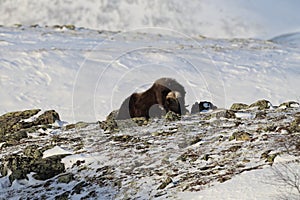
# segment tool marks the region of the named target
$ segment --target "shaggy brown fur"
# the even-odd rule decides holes
[[[140,93],[134,93],[125,100],[120,107],[117,119],[125,119],[137,117],[143,117],[148,118],[150,117],[149,112],[151,108],[152,111],[151,116],[158,116],[165,112],[164,111],[159,108],[161,107],[167,112],[172,111],[178,114],[185,114],[186,110],[185,105],[185,93],[184,87],[180,84],[174,79],[168,78],[161,78],[156,80],[153,85],[149,89],[144,92]]]

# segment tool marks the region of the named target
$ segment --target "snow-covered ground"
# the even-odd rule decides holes
[[[145,90],[157,79],[164,76],[174,78],[184,86],[187,92],[186,101],[190,108],[195,101],[206,100],[210,101],[220,108],[229,108],[232,103],[241,102],[249,104],[259,99],[268,99],[275,105],[289,100],[300,101],[300,28],[299,1],[294,0],[280,1],[267,0],[263,1],[230,0],[194,1],[187,3],[179,0],[162,2],[158,0],[150,1],[78,1],[43,1],[1,0],[0,5],[1,16],[0,39],[0,115],[12,111],[36,108],[47,109],[55,109],[60,115],[61,119],[70,123],[81,121],[94,122],[104,119],[113,110],[118,109],[124,99],[133,92]],[[96,169],[103,167],[103,171],[115,172],[115,168],[110,168],[104,164],[122,166],[136,166],[137,173],[132,180],[139,192],[122,188],[128,195],[133,194],[142,198],[155,195],[157,186],[165,177],[158,172],[153,179],[145,178],[141,161],[149,164],[145,168],[153,166],[158,167],[161,161],[167,167],[169,162],[176,164],[174,158],[190,148],[179,147],[184,132],[188,140],[196,134],[204,133],[207,140],[215,143],[207,148],[216,154],[212,159],[218,159],[218,150],[236,144],[227,140],[231,133],[227,128],[233,123],[217,124],[212,124],[204,128],[194,125],[191,131],[176,133],[159,140],[151,134],[161,129],[161,124],[148,128],[143,127],[119,133],[150,140],[151,156],[147,158],[138,152],[133,153],[131,158],[127,160],[128,149],[123,149],[97,127],[91,125],[85,130],[78,132],[56,130],[55,134],[70,137],[81,137],[84,141],[83,151],[73,152],[72,146],[61,144],[43,153],[44,157],[66,153],[75,154],[64,158],[65,167],[77,174],[77,170],[71,167],[78,160],[84,160],[87,171],[83,170],[79,177],[97,176]],[[274,171],[265,164],[263,168],[244,172],[231,178],[223,183],[213,182],[212,187],[206,186],[196,191],[174,192],[178,182],[177,178],[166,188],[172,190],[171,194],[157,193],[162,199],[168,194],[170,198],[185,199],[271,199],[284,194],[273,181],[266,181]],[[10,189],[7,176],[0,178],[1,188],[0,197],[13,197],[16,191],[33,192],[31,185],[40,184],[29,175],[29,181],[14,182]],[[209,135],[207,131],[223,125],[226,141],[217,141],[218,135]],[[257,127],[251,124],[254,117],[246,113],[240,113],[246,124],[244,128],[254,131]],[[280,167],[283,159],[294,161],[300,158],[289,157],[284,153],[275,159],[274,165]],[[69,185],[54,185],[53,195],[76,185],[74,181]],[[179,127],[201,122],[201,119],[186,119],[176,123]],[[103,187],[97,193],[114,196],[118,193],[113,189]],[[209,164],[199,160],[192,167],[182,168],[188,174],[199,168],[198,164]],[[255,156],[248,161],[237,160],[248,166],[258,164]],[[262,145],[262,149],[253,149],[260,153],[264,150],[264,141],[261,137],[253,146]],[[73,24],[77,27],[54,27],[55,24]],[[115,147],[114,157],[110,160],[102,154],[109,155]],[[248,156],[246,149],[253,143],[247,143],[241,154]],[[42,146],[44,141],[37,139],[36,143]],[[121,199],[126,197],[120,192],[117,197]],[[122,179],[124,185],[130,188],[130,184]],[[166,125],[167,132],[175,128]],[[299,172],[299,166],[290,165]],[[156,163],[152,158],[163,159]],[[104,146],[97,146],[98,142],[103,142]],[[75,195],[73,199],[79,199],[81,195]],[[99,199],[109,199],[109,196],[103,196]],[[196,145],[190,149],[199,150]],[[268,122],[263,121],[263,126],[267,126]],[[266,134],[273,136],[272,131]],[[220,148],[212,147],[220,144]],[[91,186],[86,190],[94,190]],[[282,125],[287,123],[284,119]],[[53,137],[47,132],[49,138]]]
[[[2,0],[0,3],[0,24],[6,25],[21,24],[29,25],[36,24],[46,25],[65,24],[72,24],[83,27],[103,30],[121,30],[126,31],[143,27],[160,27],[169,28],[190,35],[202,35],[221,38],[250,38],[270,38],[282,34],[300,31],[300,17],[298,9],[300,6],[300,2],[296,0],[250,0],[252,1],[244,0],[196,0],[187,2],[180,0],[151,0],[147,1],[137,0],[88,0],[84,1],[80,0],[64,1],[54,0]]]
[[[34,108],[55,109],[61,114],[61,118],[69,122],[102,120],[113,110],[119,108],[122,101],[134,91],[146,90],[156,79],[164,76],[174,78],[184,86],[187,92],[186,101],[190,108],[195,101],[204,100],[212,101],[217,107],[228,108],[235,102],[251,103],[259,99],[267,99],[275,105],[288,100],[300,101],[299,79],[300,71],[299,65],[300,59],[299,38],[296,34],[278,37],[271,41],[251,39],[214,39],[198,37],[191,37],[169,29],[156,28],[140,29],[134,31],[117,33],[77,28],[73,30],[48,27],[22,27],[0,27],[0,65],[1,71],[0,78],[1,94],[0,115],[10,111]]]

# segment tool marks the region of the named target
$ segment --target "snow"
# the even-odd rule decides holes
[[[261,99],[267,99],[275,106],[286,101],[300,101],[300,66],[300,28],[299,1],[293,0],[280,1],[268,0],[232,0],[192,1],[188,3],[179,0],[162,2],[158,0],[148,1],[115,0],[111,1],[49,1],[1,0],[0,5],[1,16],[0,25],[0,115],[13,111],[36,108],[43,109],[40,113],[26,121],[30,122],[45,110],[54,109],[59,113],[62,120],[57,122],[58,126],[79,121],[94,122],[104,119],[111,111],[119,108],[123,100],[134,92],[144,91],[157,79],[163,77],[172,77],[184,86],[187,92],[186,101],[189,110],[195,101],[209,101],[220,108],[229,108],[232,103],[241,102],[249,104]],[[91,170],[97,169],[101,166],[126,166],[123,170],[140,172],[160,166],[164,162],[175,162],[186,141],[185,136],[175,137],[170,136],[165,140],[158,140],[159,134],[175,132],[179,130],[173,125],[160,127],[147,127],[142,130],[137,128],[125,133],[133,135],[139,133],[138,137],[147,138],[148,143],[159,148],[150,149],[151,156],[124,150],[113,142],[102,141],[106,133],[89,131],[73,134],[83,138],[88,144],[82,151],[74,152],[65,146],[56,146],[44,152],[43,158],[63,154],[71,154],[61,160],[69,171],[80,160]],[[223,183],[213,183],[212,187],[204,188],[197,192],[180,192],[175,195],[177,199],[273,199],[286,191],[269,178],[274,178],[274,169],[286,165],[300,171],[299,166],[292,162],[298,158],[291,156],[281,155],[276,157],[273,166],[244,172]],[[0,178],[0,197],[30,185],[40,183],[29,174],[29,180],[14,181],[11,187],[7,176]],[[138,192],[127,188],[126,193],[148,198],[158,181],[154,178],[142,177],[132,184],[145,187]],[[111,187],[97,189],[98,194],[103,194],[103,199],[108,199],[116,193]],[[255,113],[237,112],[236,117],[246,120],[255,119]],[[192,149],[213,141],[214,136],[209,136],[188,148]],[[65,28],[51,27],[56,24],[75,24],[75,31]],[[57,135],[70,134],[60,129],[41,131]],[[218,126],[218,120],[211,118],[209,130]],[[190,137],[199,130],[201,123],[187,133]],[[192,118],[180,121],[184,126],[195,122]],[[226,122],[221,126],[226,130],[234,126],[234,123]],[[166,151],[163,157],[154,157],[162,151]],[[177,184],[179,180],[175,178],[169,188]],[[31,133],[32,140],[38,138],[37,133]],[[104,142],[96,145],[90,141],[98,140]],[[79,199],[87,194],[84,193],[73,197]],[[88,171],[86,176],[93,176],[95,172]],[[245,157],[252,152],[241,152]],[[218,154],[209,159],[219,159]],[[62,188],[67,187],[56,184],[55,187]],[[298,108],[300,104],[293,104],[292,107]],[[118,199],[126,198],[119,193]],[[193,164],[202,165],[200,160]],[[21,150],[14,149],[16,154]],[[225,141],[228,146],[232,143]],[[253,130],[258,127],[252,125]],[[152,162],[153,157],[158,159]],[[213,150],[218,151],[219,146]]]
[[[281,188],[281,184],[277,180],[274,168],[282,167],[281,164],[289,161],[298,160],[293,156],[285,155],[276,157],[273,166],[269,166],[262,169],[246,172],[236,176],[230,180],[225,183],[221,183],[214,186],[208,189],[197,192],[190,192],[178,193],[178,199],[200,200],[205,199],[216,200],[220,199],[227,200],[244,199],[242,200],[265,199],[273,199],[280,198],[282,194],[288,194],[291,198],[292,194],[298,194],[293,189],[291,190],[288,188]],[[287,166],[292,167],[294,171],[299,173],[300,167],[298,164],[287,164]]]
[[[244,0],[230,0],[190,1],[187,3],[180,0],[168,0],[164,1],[156,0],[147,1],[117,0],[106,0],[102,1],[92,0],[83,1],[79,0],[68,1],[34,0],[29,1],[19,0],[2,0],[0,3],[0,11],[2,15],[0,19],[0,24],[6,25],[21,24],[29,25],[36,24],[45,25],[68,24],[73,24],[79,27],[84,27],[103,30],[126,31],[132,30],[138,28],[153,27],[157,28],[162,27],[178,31],[190,35],[203,35],[208,37],[229,38],[265,38],[269,39],[278,35],[300,31],[299,23],[300,17],[298,10],[300,6],[300,2],[296,0],[287,0],[283,1],[279,0],[254,0],[250,1]]]
[[[234,102],[252,103],[259,99],[267,99],[274,105],[290,100],[299,101],[299,71],[300,50],[288,44],[279,44],[264,40],[244,39],[204,39],[196,37],[189,37],[183,34],[167,29],[159,29],[153,28],[117,33],[84,29],[66,30],[39,27],[33,28],[24,26],[17,28],[0,27],[0,42],[2,46],[0,50],[1,68],[0,80],[1,86],[0,94],[1,96],[0,115],[10,111],[35,108],[48,109],[54,109],[60,113],[62,120],[70,123],[81,121],[93,122],[104,119],[113,109],[118,109],[122,101],[133,92],[148,89],[156,79],[164,76],[174,78],[185,87],[187,92],[186,101],[188,109],[197,101],[210,101],[220,108],[229,108]]]
[[[71,154],[72,154],[72,151],[69,151],[62,148],[58,146],[56,146],[51,149],[46,150],[43,154],[43,158],[45,158],[55,155]]]

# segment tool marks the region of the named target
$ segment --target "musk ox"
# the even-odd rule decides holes
[[[185,105],[185,93],[184,87],[180,84],[174,79],[170,78],[160,78],[154,82],[154,83],[149,89],[144,92],[140,93],[134,93],[124,100],[120,108],[116,119],[125,119],[137,117],[144,117],[148,119],[151,117],[160,117],[164,113],[169,112],[167,111],[172,111],[180,115],[185,114],[187,111]]]

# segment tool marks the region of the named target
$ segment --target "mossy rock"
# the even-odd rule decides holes
[[[134,136],[126,135],[121,135],[117,136],[113,136],[111,139],[116,142],[138,142],[140,141],[139,138],[135,138]]]
[[[54,177],[54,176],[64,172],[65,168],[63,163],[61,163],[61,159],[67,155],[57,155],[42,159],[37,147],[32,145],[31,147],[27,147],[25,155],[18,155],[14,154],[6,156],[1,160],[0,171],[3,176],[7,175],[9,169],[12,173],[9,177],[9,179],[12,183],[14,180],[27,179],[27,175],[31,172],[35,172],[36,173],[32,176],[36,179],[41,180],[45,180]]]
[[[251,104],[249,107],[249,108],[253,108],[257,107],[259,111],[260,110],[270,109],[270,108],[272,104],[267,100],[260,100],[256,102]]]
[[[76,26],[75,28],[75,25],[69,24],[68,25],[64,25],[64,27],[70,30],[75,30]]]
[[[147,125],[148,124],[148,120],[144,117],[138,117],[130,119],[137,124],[139,126]]]
[[[34,123],[36,125],[44,125],[51,124],[55,123],[56,120],[60,120],[59,114],[54,110],[48,110],[46,111],[35,120]]]
[[[59,120],[59,116],[58,113],[53,110],[46,111],[36,119],[33,121],[26,122],[25,120],[36,115],[37,114],[42,110],[39,109],[34,109],[30,110],[27,110],[7,113],[1,116],[0,117],[0,142],[13,141],[18,141],[29,136],[26,134],[29,132],[33,132],[37,130],[39,125],[47,125],[52,124],[57,120]]]
[[[181,116],[180,115],[175,113],[171,111],[167,112],[165,116],[165,120],[170,122],[171,121],[177,121],[181,119]]]
[[[85,122],[78,122],[75,124],[69,124],[64,127],[64,130],[68,131],[66,130],[77,129],[81,129],[86,128],[89,124]]]
[[[214,118],[220,119],[221,118],[233,119],[236,118],[235,112],[234,112],[231,110],[218,110],[220,111],[216,111],[210,114],[210,115],[204,118],[207,120]]]
[[[24,152],[24,155],[35,160],[37,159],[41,159],[43,156],[43,154],[41,150],[40,150],[38,145],[30,145],[25,148],[23,154]]]
[[[247,109],[249,106],[247,104],[241,103],[236,103],[232,104],[232,106],[230,107],[230,111],[231,110],[237,111]]]
[[[293,101],[289,101],[287,102],[282,103],[277,107],[280,109],[292,108],[299,107],[300,105],[298,102]]]
[[[89,185],[85,182],[83,181],[79,183],[73,187],[72,191],[72,195],[75,194],[80,194],[84,188],[85,187]]]
[[[68,191],[63,192],[62,194],[55,196],[55,200],[69,200],[69,196],[70,192]]]
[[[156,189],[161,190],[165,188],[171,183],[174,181],[169,177],[167,177],[166,180],[163,181],[161,185]]]
[[[33,175],[34,178],[38,180],[46,180],[55,176],[61,173],[65,172],[65,167],[63,163],[61,163],[61,159],[67,155],[56,155],[54,156],[49,157],[39,160],[38,160],[31,165],[31,169],[34,173],[35,172],[37,173]]]
[[[116,117],[118,112],[119,111],[115,110],[113,111],[107,116],[105,121],[99,121],[98,123],[101,129],[103,129],[105,131],[114,132],[119,130],[119,129],[118,125],[116,121]]]
[[[300,132],[300,116],[295,116],[295,118],[291,123],[289,127],[289,131],[292,133],[296,132]]]
[[[236,131],[238,132],[234,132],[230,138],[229,139],[229,140],[233,140],[235,139],[237,141],[250,141],[251,139],[251,134],[247,132],[243,131]]]
[[[67,184],[74,180],[75,180],[74,175],[71,173],[66,173],[68,174],[64,174],[58,177],[57,182],[60,183],[66,183]]]

